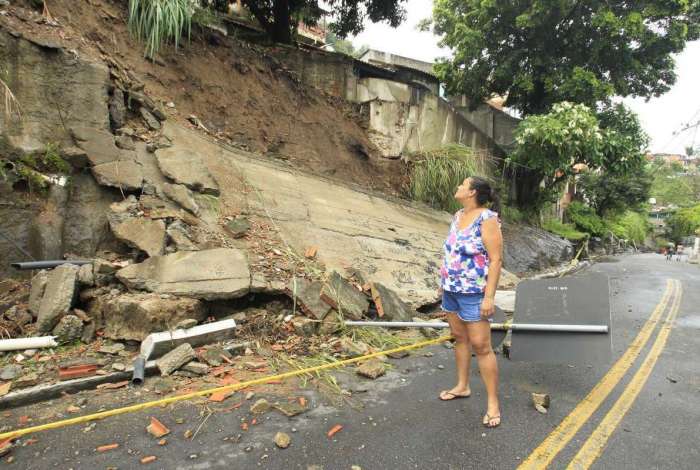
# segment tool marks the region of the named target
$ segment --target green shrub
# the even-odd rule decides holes
[[[177,49],[181,37],[186,32],[189,39],[194,8],[191,0],[129,0],[129,13],[128,26],[130,33],[145,44],[145,55],[154,59],[163,43],[167,41],[172,41]]]
[[[608,233],[609,228],[603,219],[596,214],[595,210],[578,201],[572,201],[567,208],[566,214],[571,222],[575,225],[578,230],[585,232],[593,236],[603,237]]]
[[[645,215],[640,213],[629,210],[616,217],[607,220],[610,229],[616,237],[633,241],[636,243],[643,243],[651,228]]]
[[[590,236],[586,233],[576,230],[574,224],[563,223],[555,219],[545,221],[542,225],[542,228],[563,238],[565,238],[573,242],[582,240]]]
[[[458,186],[462,183],[464,179],[482,173],[482,168],[480,163],[474,155],[471,148],[457,144],[452,144],[435,151],[425,152],[414,155],[416,160],[412,169],[410,180],[410,192],[413,199],[427,204],[434,208],[452,212],[457,210],[462,206],[454,198],[454,194]]]

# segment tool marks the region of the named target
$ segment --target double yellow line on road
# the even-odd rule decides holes
[[[591,391],[530,455],[519,467],[519,469],[545,469],[574,436],[606,399],[631,367],[649,340],[670,300],[674,299],[661,329],[645,360],[621,396],[572,461],[569,468],[588,468],[602,452],[610,436],[641,390],[652,370],[665,344],[680,306],[681,286],[679,281],[668,280],[665,292],[660,302],[626,351]]]

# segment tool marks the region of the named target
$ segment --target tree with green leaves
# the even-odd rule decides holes
[[[323,2],[316,0],[243,0],[243,3],[265,30],[273,41],[283,43],[293,43],[294,33],[299,22],[303,20],[306,24],[314,25],[324,14],[321,4],[332,12],[334,19],[331,25],[332,32],[342,39],[350,34],[357,34],[363,30],[365,21],[378,22],[386,22],[393,27],[398,26],[405,18],[405,11],[402,5],[407,0],[327,0]]]
[[[682,239],[688,236],[694,235],[699,228],[700,230],[700,205],[696,205],[694,206],[680,209],[668,218],[666,222],[667,232],[668,237],[676,243],[681,242]]]
[[[687,42],[700,38],[700,0],[650,0],[640,1],[600,0],[533,0],[516,2],[505,0],[434,0],[433,30],[442,37],[441,44],[451,49],[453,55],[435,65],[436,74],[446,83],[448,93],[455,95],[464,94],[475,107],[494,95],[507,96],[505,105],[519,110],[524,116],[545,113],[556,103],[566,101],[586,104],[591,108],[615,95],[653,97],[668,91],[676,79],[672,54],[681,52]]]
[[[628,207],[637,207],[647,199],[651,182],[645,171],[645,161],[643,153],[648,143],[648,138],[635,114],[621,104],[609,107],[596,115],[587,105],[565,102],[554,105],[550,113],[528,116],[521,122],[516,132],[516,147],[509,160],[512,165],[528,168],[527,176],[532,178],[531,184],[523,186],[525,191],[518,198],[521,205],[538,207],[554,199],[561,184],[585,169],[589,176],[583,177],[583,187],[594,209],[600,216],[609,211],[618,211]],[[540,188],[539,182],[544,182],[544,187]],[[607,189],[603,184],[611,184]]]

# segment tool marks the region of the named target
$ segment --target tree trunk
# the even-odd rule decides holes
[[[290,20],[289,0],[275,0],[273,8],[274,19],[274,23],[272,31],[272,39],[276,42],[288,44],[292,44],[292,38]]]

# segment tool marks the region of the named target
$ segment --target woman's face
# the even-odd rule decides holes
[[[462,202],[470,198],[475,196],[476,191],[471,188],[471,179],[467,177],[457,189],[454,198],[459,201]]]

